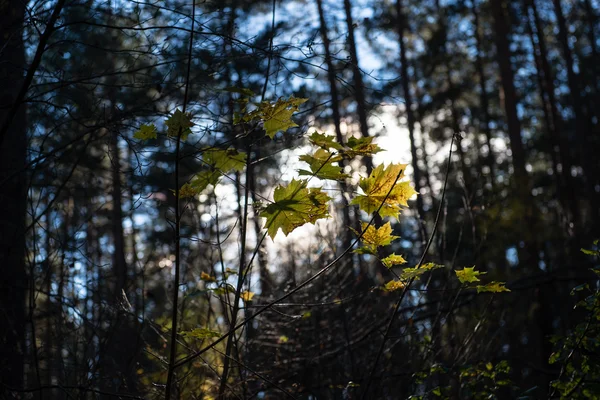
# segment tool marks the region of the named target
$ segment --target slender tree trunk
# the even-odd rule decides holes
[[[19,106],[15,115],[9,115],[9,110],[17,100],[18,93],[23,83],[25,64],[25,50],[22,33],[26,2],[13,0],[0,2],[0,47],[2,54],[0,65],[0,125],[4,125],[10,116],[12,121],[0,146],[0,265],[2,269],[2,278],[0,282],[0,314],[2,318],[0,325],[0,395],[4,392],[3,384],[18,388],[24,387],[24,373],[26,308],[25,299],[28,284],[25,267],[25,238],[24,234],[27,196],[26,176],[24,171],[27,151],[26,110],[25,104]]]
[[[509,5],[501,0],[491,1],[494,22],[497,57],[501,78],[503,94],[503,104],[506,115],[514,173],[514,189],[524,208],[523,222],[527,225],[520,238],[524,245],[518,246],[519,254],[519,263],[525,271],[538,271],[539,265],[539,254],[536,242],[536,229],[537,217],[534,203],[530,190],[530,182],[526,167],[526,156],[521,137],[521,126],[517,111],[518,100],[514,84],[514,75],[511,64],[511,55],[509,39],[510,24],[505,9]],[[552,315],[546,300],[548,287],[543,287],[534,295],[540,307],[535,314],[532,323],[539,335],[533,342],[538,346],[531,346],[540,366],[548,369],[548,360],[552,347],[549,341],[549,337],[552,333]],[[536,378],[538,385],[537,397],[546,398],[551,377],[545,373],[538,373]]]
[[[399,38],[401,66],[401,79],[406,111],[409,135],[412,163],[414,178],[415,190],[419,193],[422,187],[421,176],[421,172],[418,165],[418,157],[414,131],[415,129],[415,118],[412,106],[412,96],[409,83],[410,79],[408,71],[408,63],[406,54],[405,29],[407,29],[406,22],[402,7],[402,0],[396,0],[396,13],[398,34]],[[425,223],[426,219],[422,195],[417,197],[417,209],[420,222],[421,241],[423,242],[427,236],[427,232]]]
[[[474,184],[474,181],[471,173],[466,163],[464,151],[462,147],[461,140],[462,138],[458,114],[453,96],[454,93],[456,93],[454,84],[451,75],[451,68],[447,59],[449,52],[447,48],[447,33],[448,25],[447,27],[445,16],[439,0],[436,0],[436,6],[439,16],[439,29],[444,32],[444,41],[442,58],[444,70],[448,91],[451,95],[450,100],[451,122],[454,136],[456,137],[456,146],[459,157],[462,175],[467,193],[470,195]]]
[[[596,192],[595,185],[598,179],[598,167],[592,162],[597,158],[590,150],[591,141],[588,133],[593,131],[590,121],[584,113],[583,100],[581,96],[581,85],[578,74],[575,73],[573,56],[569,44],[568,31],[560,0],[553,0],[555,14],[558,27],[558,37],[561,47],[567,70],[567,79],[569,87],[572,108],[575,115],[575,136],[577,140],[579,153],[579,157],[582,161],[582,166],[584,170],[587,194],[591,202],[592,220],[592,226],[597,226],[597,222],[599,217],[598,210],[600,198]]]
[[[537,9],[535,0],[526,0],[527,5],[531,11],[536,32],[539,54],[540,65],[544,83],[544,91],[547,97],[550,114],[556,143],[558,147],[558,154],[560,163],[562,167],[562,174],[564,187],[571,216],[575,224],[579,219],[579,213],[573,181],[573,178],[571,174],[572,164],[570,152],[570,147],[563,131],[563,121],[557,107],[557,102],[555,94],[554,78],[551,67],[548,60],[548,52],[542,24]]]
[[[471,0],[474,25],[474,34],[476,41],[476,68],[479,82],[480,96],[480,105],[483,116],[483,130],[485,137],[488,150],[486,158],[486,163],[489,169],[489,180],[493,190],[495,190],[495,161],[491,144],[492,134],[490,126],[491,119],[490,115],[488,95],[486,87],[487,79],[484,70],[484,65],[481,53],[483,48],[480,33],[480,27],[478,10],[474,0]]]
[[[320,34],[323,41],[323,45],[325,54],[325,60],[327,67],[327,75],[331,96],[331,106],[337,142],[341,145],[344,145],[343,135],[341,131],[341,120],[339,98],[337,87],[335,68],[331,57],[330,42],[323,7],[322,0],[316,0],[319,15],[320,29]],[[350,217],[350,208],[348,200],[346,196],[348,189],[346,182],[340,182],[340,188],[342,192],[343,210],[343,225],[342,231],[343,238],[341,251],[343,251],[351,246],[352,238],[349,227],[353,226]],[[346,164],[343,160],[340,164],[343,168]]]
[[[350,0],[344,0],[344,7],[346,19],[346,24],[348,32],[348,44],[351,61],[351,65],[353,76],[354,95],[357,105],[357,112],[359,119],[361,135],[365,138],[369,136],[367,117],[367,113],[366,100],[363,80],[359,65],[354,29],[355,27],[352,16],[352,8]],[[369,174],[373,168],[372,157],[365,157],[364,162]]]

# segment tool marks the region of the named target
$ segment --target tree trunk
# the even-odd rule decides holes
[[[597,168],[592,161],[596,157],[590,150],[590,146],[588,132],[592,131],[590,122],[584,112],[581,94],[581,86],[579,80],[579,76],[575,73],[573,56],[569,44],[568,31],[560,0],[553,0],[555,14],[558,27],[558,37],[561,47],[567,70],[567,78],[573,111],[575,115],[575,135],[577,142],[579,153],[579,157],[582,161],[582,166],[584,170],[587,194],[591,202],[591,209],[592,213],[591,218],[592,226],[597,226],[599,197],[595,189],[595,185],[597,181]]]
[[[26,317],[25,298],[28,284],[25,268],[25,218],[27,195],[26,176],[24,172],[27,148],[26,107],[22,104],[12,117],[12,121],[0,146],[0,263],[3,272],[0,287],[0,312],[2,319],[0,326],[0,387],[5,384],[11,387],[22,388],[24,383],[24,345]],[[8,111],[15,101],[23,82],[23,72],[26,68],[25,59],[25,49],[22,36],[22,32],[26,3],[12,0],[0,2],[0,47],[2,54],[0,65],[0,126],[9,118]],[[0,394],[6,389],[2,388]]]
[[[482,45],[481,37],[479,33],[479,17],[476,4],[474,0],[471,0],[474,21],[474,33],[476,41],[476,68],[479,81],[480,93],[480,106],[483,113],[483,130],[486,140],[486,144],[488,148],[488,153],[486,158],[486,162],[489,169],[489,176],[491,185],[493,191],[495,188],[495,162],[491,144],[492,134],[490,126],[491,119],[490,114],[488,96],[486,88],[486,81],[487,81],[484,70],[483,58],[481,57]]]
[[[415,118],[412,106],[412,97],[409,82],[408,65],[406,53],[406,45],[404,42],[405,29],[407,28],[405,19],[402,8],[402,0],[397,0],[396,5],[396,15],[400,49],[401,67],[401,74],[402,88],[405,101],[405,105],[409,135],[413,171],[414,177],[415,190],[419,193],[422,187],[421,176],[421,172],[418,165],[418,158],[414,132],[415,126]],[[417,198],[417,209],[420,222],[421,241],[423,242],[427,237],[426,223],[423,199],[420,194]]]
[[[353,74],[354,97],[355,97],[357,105],[357,112],[359,119],[360,129],[362,137],[368,137],[369,133],[368,129],[366,101],[362,76],[359,65],[354,30],[355,26],[353,21],[350,0],[344,0],[344,7],[346,19],[346,24],[348,32],[348,46],[351,59],[350,61]],[[364,162],[369,174],[373,168],[372,157],[365,157]]]
[[[331,106],[337,142],[341,145],[344,145],[343,135],[341,131],[341,120],[339,99],[336,81],[336,75],[330,51],[330,41],[327,32],[327,26],[324,14],[322,0],[316,0],[319,15],[320,29],[320,34],[323,41],[323,45],[325,54],[325,60],[327,67],[327,75],[331,96]],[[339,186],[342,192],[343,210],[343,223],[342,234],[343,236],[341,253],[351,246],[352,240],[351,231],[347,228],[353,226],[350,217],[350,206],[347,198],[348,188],[346,182],[342,181]],[[345,168],[346,163],[343,159],[340,165]]]
[[[548,52],[545,37],[535,1],[533,0],[525,0],[531,11],[536,32],[536,36],[538,44],[540,64],[544,83],[544,91],[548,99],[548,105],[552,122],[552,126],[558,147],[558,151],[559,161],[562,167],[562,172],[563,182],[571,217],[576,225],[579,218],[579,214],[573,181],[571,173],[572,165],[571,156],[569,151],[570,147],[563,131],[563,121],[557,107],[557,102],[555,94],[554,77],[548,59]]]

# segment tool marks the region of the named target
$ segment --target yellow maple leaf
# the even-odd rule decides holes
[[[484,272],[475,271],[475,267],[466,267],[461,270],[456,270],[455,273],[460,282],[464,284],[467,283],[471,283],[480,281],[478,277],[480,275],[482,275],[486,273]]]
[[[240,298],[245,302],[253,301],[252,300],[253,296],[254,298],[255,293],[249,291],[245,291],[240,294]]]
[[[409,182],[400,182],[404,175],[406,164],[391,164],[386,167],[381,165],[374,169],[368,178],[361,178],[359,184],[365,195],[358,195],[352,200],[351,204],[357,204],[361,209],[369,214],[378,211],[382,217],[389,216],[398,217],[402,207],[407,207],[407,203],[408,199],[418,193],[411,187]]]
[[[378,247],[389,245],[394,240],[398,238],[399,236],[392,235],[392,230],[391,223],[389,222],[379,228],[373,226],[366,223],[362,223],[362,229],[364,232],[362,239],[364,246],[355,250],[356,253],[363,254],[376,254]]]
[[[407,262],[401,255],[397,255],[394,253],[386,257],[381,260],[384,265],[388,268],[390,268],[394,266],[394,265],[398,265],[403,264]]]
[[[385,290],[388,291],[395,291],[403,288],[407,285],[403,282],[398,280],[394,280],[387,282],[384,287]]]

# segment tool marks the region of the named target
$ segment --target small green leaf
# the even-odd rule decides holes
[[[478,277],[480,275],[482,275],[486,273],[484,272],[475,271],[475,267],[465,267],[464,269],[460,270],[456,270],[455,273],[460,282],[464,284],[467,283],[471,283],[480,281]]]
[[[168,129],[166,134],[170,137],[177,137],[181,131],[181,139],[185,141],[187,139],[188,135],[192,133],[191,128],[194,124],[191,120],[191,113],[185,113],[185,114],[178,109],[176,109],[174,113],[166,120],[166,124]]]
[[[309,141],[314,145],[319,147],[324,150],[328,150],[332,148],[336,150],[341,150],[343,146],[339,144],[334,136],[327,135],[316,132],[313,132],[309,138]]]
[[[155,139],[157,138],[157,132],[156,127],[152,124],[144,124],[135,132],[133,137],[136,139],[142,140]]]
[[[495,281],[489,283],[485,285],[480,285],[476,286],[477,291],[478,293],[485,292],[497,293],[502,292],[510,292],[510,290],[509,289],[505,287],[505,283],[501,282],[495,282]]]
[[[206,163],[219,170],[225,173],[231,170],[242,172],[246,164],[246,160],[247,156],[245,152],[240,152],[231,148],[226,150],[218,149],[208,149],[204,150],[202,158]]]
[[[429,271],[436,269],[443,268],[443,265],[436,264],[432,263],[422,264],[420,267],[409,268],[405,268],[401,273],[400,278],[405,281],[418,277]]]
[[[345,156],[349,158],[353,158],[359,155],[366,156],[374,154],[383,150],[377,145],[372,143],[374,137],[364,137],[360,138],[350,137],[347,142],[347,148],[343,150]]]

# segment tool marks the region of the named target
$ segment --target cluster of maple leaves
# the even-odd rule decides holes
[[[383,150],[373,142],[373,137],[356,138],[350,137],[345,145],[340,143],[332,136],[315,132],[308,137],[309,141],[316,149],[313,153],[300,156],[300,160],[308,164],[310,170],[299,169],[299,176],[309,176],[305,179],[294,179],[286,185],[280,185],[275,188],[272,202],[266,205],[256,204],[260,217],[265,218],[265,229],[273,241],[279,229],[286,235],[303,225],[330,217],[329,206],[331,199],[322,189],[308,186],[309,180],[315,177],[322,180],[346,181],[350,176],[343,172],[340,162],[347,162],[359,156],[370,156]],[[408,207],[408,200],[417,194],[408,181],[403,180],[406,164],[393,164],[380,165],[373,169],[368,177],[360,177],[358,185],[362,193],[355,196],[349,204],[357,206],[368,215],[379,214],[382,218],[391,217],[399,219],[402,209]],[[254,95],[245,89],[230,88],[226,90],[243,95],[238,101],[241,111],[234,114],[234,123],[244,125],[245,129],[261,129],[272,139],[279,133],[296,126],[291,117],[307,99],[292,97],[271,102],[252,103],[249,99]],[[204,167],[176,192],[181,199],[198,195],[211,185],[216,186],[222,177],[231,171],[243,171],[247,163],[247,155],[235,149],[213,147],[200,150],[200,154]],[[406,263],[402,255],[393,254],[379,259],[379,249],[389,245],[399,237],[392,234],[391,222],[387,222],[378,228],[371,223],[361,223],[361,232],[354,231],[363,245],[353,251],[360,254],[369,254],[377,257],[383,266],[391,270]],[[476,271],[474,266],[454,271],[462,288],[475,289],[479,292],[498,292],[509,291],[503,283],[493,281],[484,285],[478,283],[485,272]],[[413,268],[405,267],[398,273],[393,272],[396,278],[386,283],[382,288],[387,291],[406,289],[408,284],[425,273],[444,266],[432,263],[420,264]],[[176,110],[165,122],[168,137],[186,140],[194,125],[191,114]],[[133,137],[141,140],[156,139],[158,134],[155,125],[142,125]],[[243,292],[242,301],[252,301],[253,292]],[[201,279],[213,283],[215,278],[207,275]],[[206,332],[197,332],[201,337]]]

